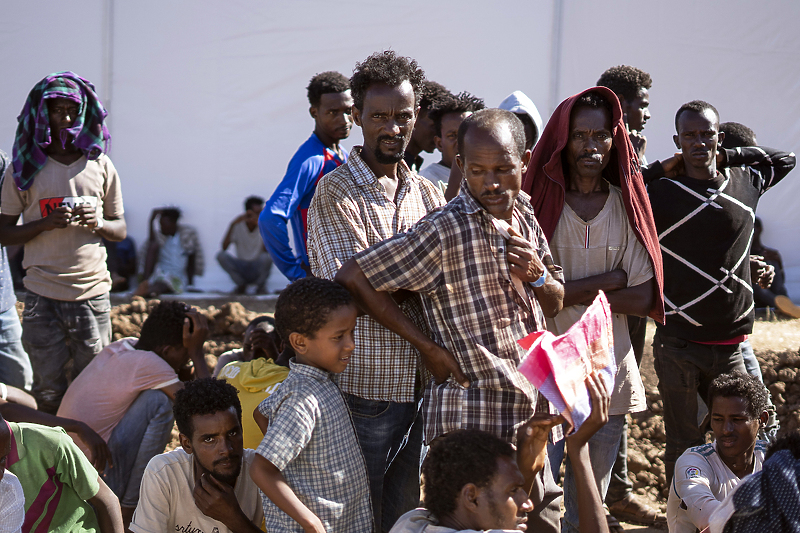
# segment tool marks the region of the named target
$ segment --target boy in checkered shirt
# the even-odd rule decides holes
[[[348,291],[336,283],[320,278],[303,278],[293,283],[282,292],[276,304],[276,326],[281,336],[293,349],[295,356],[290,362],[290,373],[276,392],[260,404],[254,416],[265,433],[251,471],[252,478],[262,491],[266,530],[271,531],[369,533],[374,529],[366,468],[349,412],[339,389],[331,377],[344,371],[355,346],[353,335],[356,323],[357,310]]]

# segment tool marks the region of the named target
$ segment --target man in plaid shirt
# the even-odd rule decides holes
[[[427,213],[444,204],[442,193],[429,181],[411,172],[402,158],[415,124],[425,74],[414,61],[389,51],[375,54],[357,65],[350,83],[354,102],[353,119],[363,130],[364,147],[353,147],[347,162],[320,179],[308,213],[308,252],[312,274],[332,280],[342,265],[355,254],[396,234],[403,233]],[[376,530],[388,531],[399,516],[416,507],[419,501],[419,468],[422,445],[422,422],[419,414],[419,355],[413,346],[369,317],[360,317],[355,332],[355,348],[348,367],[337,379],[352,414],[359,442],[367,464]],[[401,303],[402,312],[421,328],[425,326],[418,295],[414,295]],[[460,373],[454,358],[450,356],[439,373],[443,378],[453,372]]]
[[[446,360],[454,356],[469,381],[465,384],[457,375],[441,383],[429,380],[424,393],[425,435],[428,442],[442,434],[461,428],[480,429],[512,442],[517,428],[530,419],[536,406],[537,390],[516,370],[524,353],[516,341],[533,331],[544,329],[544,316],[553,317],[562,309],[563,283],[561,268],[553,264],[548,245],[525,194],[520,192],[521,179],[529,158],[522,123],[510,112],[487,108],[465,119],[459,130],[457,164],[464,174],[466,185],[451,203],[424,218],[407,232],[375,245],[351,259],[341,269],[335,278],[352,292],[361,306],[380,322],[418,348],[426,364],[439,379],[447,372],[429,361]],[[389,293],[402,290],[420,293],[431,337],[400,312]],[[534,488],[533,501],[553,504],[543,516],[539,504],[530,517],[542,530],[558,530],[558,500],[549,501],[542,486],[553,475],[544,468],[540,486]]]

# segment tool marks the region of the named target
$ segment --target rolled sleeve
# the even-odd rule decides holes
[[[443,276],[442,263],[442,249],[440,236],[435,224],[422,220],[405,233],[379,243],[355,256],[357,263],[375,290],[390,292],[401,289],[424,293],[429,293],[435,290]]]

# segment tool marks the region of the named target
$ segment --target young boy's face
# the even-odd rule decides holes
[[[345,370],[355,346],[354,337],[354,330],[356,325],[357,309],[353,304],[337,308],[330,312],[327,323],[310,338],[300,335],[301,346],[293,342],[297,361],[332,373],[340,373]]]

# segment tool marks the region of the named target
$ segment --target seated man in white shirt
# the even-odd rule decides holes
[[[174,412],[182,448],[154,457],[147,466],[141,484],[139,502],[129,528],[134,533],[164,533],[178,531],[198,531],[223,533],[236,532],[258,533],[263,520],[263,512],[258,489],[249,474],[255,451],[243,448],[241,421],[241,406],[236,388],[221,380],[206,378],[190,382],[175,395]]]
[[[758,430],[766,424],[768,391],[758,379],[741,371],[717,376],[711,384],[708,395],[710,407],[711,426],[715,439],[713,443],[691,448],[684,452],[677,461],[668,499],[667,516],[670,533],[694,533],[696,529],[702,530],[708,526],[710,517],[725,498],[745,476],[761,470],[767,442],[757,440]]]
[[[235,294],[245,294],[248,285],[253,283],[256,287],[256,294],[266,294],[266,282],[272,266],[272,260],[264,245],[258,224],[259,216],[263,209],[265,203],[263,198],[256,196],[250,196],[245,201],[245,212],[232,221],[226,233],[222,243],[222,249],[218,252],[216,257],[220,265],[228,274],[236,285]],[[232,243],[236,248],[236,255],[231,254],[228,249]]]

